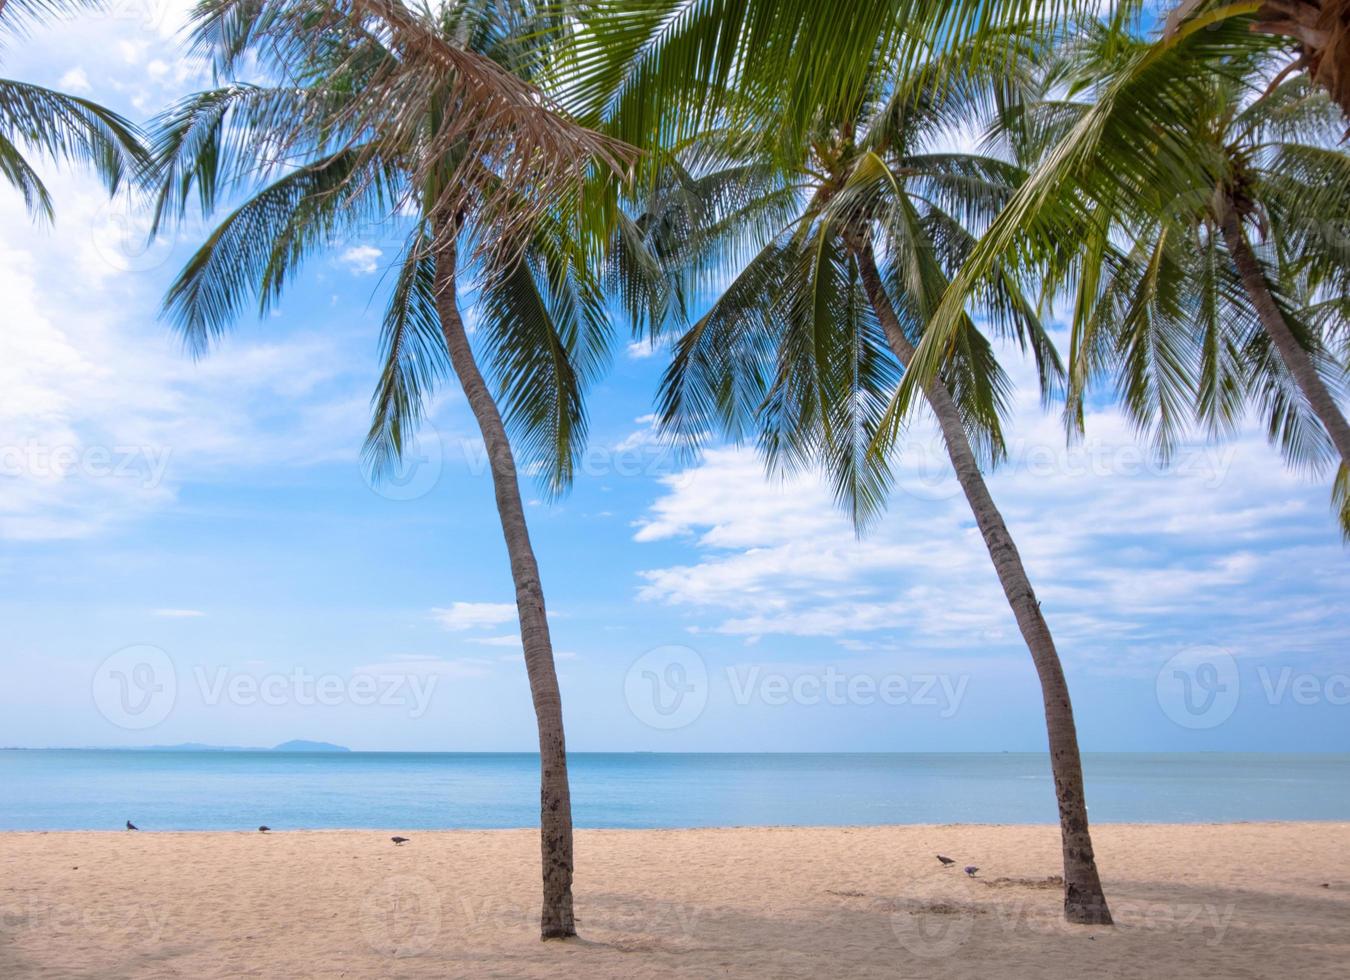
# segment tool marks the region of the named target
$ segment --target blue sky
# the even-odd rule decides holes
[[[82,174],[53,174],[57,227],[36,228],[8,187],[0,199],[0,745],[268,744],[302,736],[368,749],[530,750],[534,735],[504,552],[473,422],[456,390],[442,391],[406,485],[371,488],[358,461],[375,374],[382,273],[394,254],[387,241],[336,241],[264,322],[248,320],[207,359],[193,364],[155,312],[197,229],[143,253],[136,222]],[[662,352],[620,345],[611,374],[592,394],[593,449],[571,495],[552,505],[524,485],[552,620],[571,748],[578,750],[1038,750],[1044,739],[1036,679],[968,512],[927,422],[915,423],[888,517],[858,541],[813,476],[769,481],[750,452],[721,446],[687,467],[662,448],[649,423]],[[1350,570],[1328,510],[1326,482],[1288,473],[1255,425],[1226,445],[1189,444],[1168,473],[1155,465],[1108,402],[1093,412],[1086,446],[1066,451],[1057,415],[1040,409],[1025,366],[1008,354],[1021,391],[1012,426],[1012,460],[990,482],[1026,560],[1070,675],[1083,745],[1090,750],[1350,750]],[[128,0],[108,15],[63,25],[0,53],[5,75],[90,93],[139,120],[207,80],[173,40],[179,4]],[[118,714],[118,686],[148,679],[158,701],[151,714]],[[662,713],[688,687],[697,709]]]

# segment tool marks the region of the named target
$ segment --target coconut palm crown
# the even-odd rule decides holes
[[[1081,432],[1083,395],[1091,379],[1112,378],[1121,404],[1166,457],[1184,425],[1193,418],[1213,437],[1230,435],[1253,410],[1290,465],[1316,474],[1340,464],[1337,499],[1344,531],[1350,535],[1350,516],[1343,490],[1350,433],[1343,412],[1350,347],[1350,157],[1340,144],[1341,112],[1311,78],[1277,71],[1278,62],[1257,46],[1249,60],[1227,61],[1201,76],[1207,84],[1195,89],[1190,67],[1191,108],[1170,134],[1194,159],[1206,161],[1213,178],[1198,187],[1179,182],[1149,186],[1087,246],[1102,257],[1101,271],[1089,263],[1075,295],[1075,329],[1070,351],[1069,422]],[[1103,78],[1103,46],[1087,40],[1073,69],[1083,77]],[[1063,124],[1087,107],[1057,103],[1052,112]]]
[[[1032,170],[953,280],[901,393],[939,363],[962,311],[960,297],[1006,263],[1042,270],[1046,298],[1067,297],[1073,318],[1067,418],[1072,435],[1082,427],[1081,400],[1091,381],[1112,378],[1122,404],[1165,458],[1181,430],[1194,419],[1213,435],[1228,434],[1251,407],[1289,460],[1314,471],[1339,462],[1334,500],[1346,526],[1345,492],[1350,429],[1337,401],[1345,391],[1347,289],[1350,159],[1337,144],[1337,110],[1309,80],[1279,71],[1285,52],[1280,41],[1249,30],[1251,18],[1199,16],[1159,39],[1112,25],[1085,25],[1041,80],[1034,106],[1014,107],[1003,122]]]

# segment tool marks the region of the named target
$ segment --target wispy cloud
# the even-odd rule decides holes
[[[347,248],[339,254],[338,261],[350,271],[358,275],[373,275],[379,268],[379,261],[384,254],[381,249],[366,245],[360,245]]]
[[[517,616],[516,606],[511,603],[457,602],[448,607],[431,609],[431,615],[444,629],[452,631],[464,631],[499,626],[514,621]]]
[[[1274,649],[1315,653],[1329,642],[1350,646],[1350,627],[1334,614],[1350,580],[1326,503],[1326,486],[1288,472],[1256,431],[1228,445],[1187,444],[1167,471],[1138,448],[1128,422],[1110,407],[1091,414],[1084,446],[1066,448],[1059,420],[1042,412],[1027,378],[1012,421],[1010,462],[989,478],[1065,656],[1110,670],[1201,638],[1253,655]],[[713,448],[695,467],[663,479],[663,490],[636,525],[636,541],[685,543],[692,560],[642,571],[639,598],[686,610],[694,628],[738,636],[797,635],[871,644],[883,633],[898,635],[907,649],[944,649],[970,656],[992,649],[1016,650],[1020,639],[986,551],[935,432],[921,419],[910,430],[889,511],[871,533],[858,537],[838,510],[823,479],[812,473],[765,481],[761,462],[749,449]]]
[[[58,84],[62,90],[74,94],[82,94],[92,92],[92,87],[88,77],[83,68],[77,66],[65,72],[61,77]]]
[[[152,610],[152,614],[157,617],[164,618],[198,618],[207,615],[204,611],[192,609],[166,608]]]
[[[488,646],[511,647],[517,647],[521,646],[521,636],[517,633],[494,636],[473,638],[472,642]],[[514,608],[511,614],[515,614]]]
[[[663,352],[665,348],[664,342],[650,337],[644,339],[630,342],[625,349],[626,356],[633,360],[646,360]]]
[[[316,333],[263,341],[251,336],[232,338],[195,364],[157,316],[165,284],[178,263],[174,251],[142,250],[139,233],[122,224],[120,205],[111,208],[88,175],[66,174],[47,177],[58,205],[58,225],[43,235],[34,231],[17,195],[0,194],[0,294],[5,297],[5,323],[0,339],[0,538],[32,540],[87,537],[171,505],[182,482],[212,469],[260,465],[303,466],[355,457],[366,423],[365,397],[347,382],[356,367],[341,332]],[[54,285],[74,278],[82,284],[77,293]]]

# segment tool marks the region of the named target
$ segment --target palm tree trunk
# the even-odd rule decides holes
[[[1110,924],[1112,920],[1098,875],[1089,829],[1079,747],[1068,687],[1052,637],[1010,533],[987,488],[953,398],[939,378],[924,386],[924,393],[938,421],[959,482],[970,505],[1004,591],[1033,660],[1042,690],[1052,770],[1060,818],[1065,886],[1064,911],[1070,923]],[[915,351],[904,332],[885,289],[869,244],[854,248],[866,294],[882,326],[891,349],[903,366],[911,362]]]
[[[1307,352],[1292,332],[1268,285],[1264,272],[1246,236],[1238,210],[1230,198],[1224,202],[1221,222],[1224,239],[1246,290],[1264,328],[1312,410],[1324,426],[1345,465],[1350,466],[1350,424],[1323,382]]]
[[[561,700],[538,567],[529,538],[512,451],[501,415],[479,370],[457,306],[456,289],[456,251],[451,237],[448,244],[438,245],[435,266],[437,308],[450,359],[480,429],[490,464],[499,516],[510,559],[526,666],[537,720],[541,771],[541,841],[543,880],[542,939],[575,937],[572,891],[573,863],[573,834]],[[445,242],[446,225],[437,228],[437,242]]]

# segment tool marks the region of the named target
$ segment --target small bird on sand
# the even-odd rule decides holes
[[[271,828],[265,825],[263,825],[258,828],[259,832],[265,833],[271,830]]]
[[[400,845],[406,842],[410,839],[405,837],[399,836],[395,836],[390,838],[395,845]]]
[[[955,863],[955,860],[943,855],[939,854],[938,853],[937,858],[945,868]]]
[[[971,877],[975,877],[979,869],[977,866],[966,866],[963,870],[967,875]]]
[[[126,822],[126,830],[131,831],[135,831],[140,829],[128,819]]]

